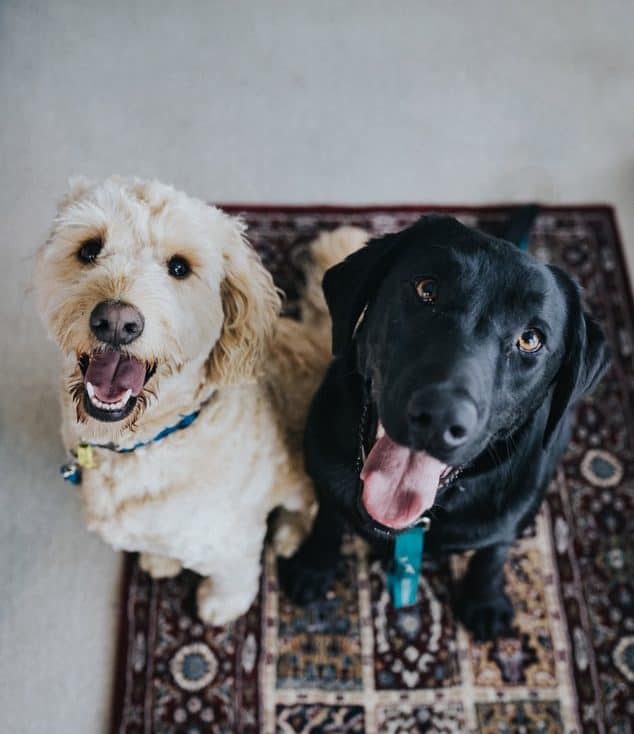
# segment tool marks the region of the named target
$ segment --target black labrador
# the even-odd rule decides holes
[[[395,533],[416,523],[425,514],[432,520],[424,545],[432,553],[452,553],[475,549],[455,605],[458,616],[477,639],[490,639],[509,630],[514,612],[503,587],[503,567],[510,546],[536,514],[549,481],[568,442],[571,409],[576,400],[593,388],[608,366],[608,351],[603,333],[583,309],[577,284],[560,268],[544,265],[508,242],[467,227],[447,215],[427,215],[406,230],[375,239],[326,273],[323,285],[333,324],[333,361],[312,405],[305,435],[306,466],[317,487],[320,505],[313,530],[293,558],[280,561],[281,584],[292,600],[303,605],[321,596],[334,578],[345,519],[366,538],[390,553]]]

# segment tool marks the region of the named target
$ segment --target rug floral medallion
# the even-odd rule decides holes
[[[429,732],[500,734],[632,734],[634,717],[633,511],[634,495],[632,432],[634,428],[633,309],[613,214],[608,207],[543,208],[534,227],[529,250],[541,260],[562,265],[583,284],[588,308],[604,325],[613,349],[613,367],[594,395],[578,405],[572,441],[535,524],[516,545],[507,568],[507,586],[517,611],[512,634],[492,643],[476,644],[454,618],[449,600],[468,558],[425,559],[416,606],[396,611],[390,603],[384,570],[361,540],[348,536],[335,584],[324,599],[302,610],[292,605],[279,590],[272,552],[264,550],[261,594],[247,614],[226,628],[204,626],[194,617],[195,575],[186,572],[172,580],[154,581],[141,571],[134,555],[126,559],[113,729],[120,733],[255,734],[403,734]],[[415,221],[426,208],[375,207],[365,208],[238,208],[248,224],[250,238],[288,297],[288,311],[292,314],[305,245],[322,229],[355,223],[376,235],[397,230]],[[452,210],[464,222],[498,234],[509,217],[509,207]]]

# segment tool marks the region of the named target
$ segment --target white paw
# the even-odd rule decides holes
[[[173,577],[179,574],[182,568],[180,561],[173,559],[153,554],[141,553],[139,561],[140,567],[146,572],[156,579]]]
[[[197,590],[197,609],[199,618],[207,624],[217,626],[228,624],[248,611],[255,597],[257,589],[247,593],[243,591],[231,594],[223,594],[214,588],[213,579],[207,578],[200,583]]]

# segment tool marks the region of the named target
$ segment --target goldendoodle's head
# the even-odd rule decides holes
[[[77,420],[90,425],[91,434],[110,439],[138,423],[152,396],[160,402],[161,382],[190,365],[200,365],[208,381],[218,384],[253,379],[273,330],[280,304],[272,279],[244,238],[244,224],[221,211],[158,182],[112,178],[98,184],[77,180],[61,204],[49,239],[37,255],[36,280],[39,307],[51,335],[68,359],[67,388],[76,406]]]

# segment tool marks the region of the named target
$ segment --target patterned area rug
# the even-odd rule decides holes
[[[590,309],[604,324],[614,350],[614,365],[594,396],[579,406],[572,442],[534,528],[518,543],[507,569],[508,588],[517,612],[513,634],[494,643],[476,645],[454,618],[448,602],[453,586],[466,566],[464,556],[434,564],[426,557],[417,606],[396,612],[389,603],[384,572],[359,540],[350,537],[334,588],[324,600],[305,609],[295,608],[278,590],[273,556],[265,551],[261,595],[248,614],[226,629],[202,626],[192,614],[195,577],[189,573],[158,583],[139,570],[135,556],[127,557],[116,693],[114,731],[130,733],[266,734],[472,732],[503,734],[606,732],[624,734],[633,731],[634,631],[632,588],[634,378],[632,328],[634,314],[613,215],[609,208],[545,208],[536,222],[529,247],[538,258],[563,265],[583,284]],[[396,230],[413,222],[424,208],[373,207],[360,209],[262,208],[243,209],[251,239],[289,298],[292,313],[303,247],[322,229],[350,222],[377,234]],[[464,222],[499,234],[510,213],[507,207],[453,210]]]

